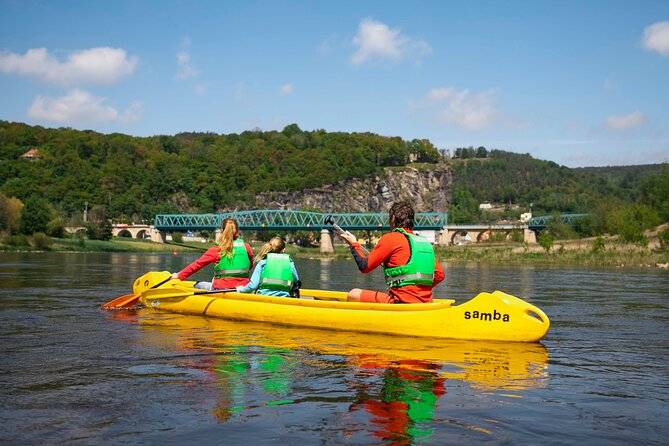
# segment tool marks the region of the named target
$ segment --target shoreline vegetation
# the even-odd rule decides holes
[[[648,244],[644,246],[620,242],[617,237],[604,237],[570,240],[556,240],[548,251],[538,244],[527,244],[515,242],[492,242],[474,243],[458,246],[435,246],[436,257],[442,262],[450,263],[519,264],[593,266],[620,267],[646,267],[669,268],[669,249],[659,241],[656,230],[647,233]],[[15,246],[0,244],[0,252],[100,252],[151,253],[179,255],[190,254],[200,254],[211,246],[211,242],[167,243],[163,244],[144,240],[116,237],[108,241],[71,238],[52,238],[47,246],[19,245]],[[289,244],[286,251],[295,258],[308,259],[330,258],[345,259],[351,257],[348,248],[342,244],[335,244],[334,253],[328,254],[321,253],[317,247],[302,247]],[[263,243],[259,241],[252,241],[251,245],[255,253]]]

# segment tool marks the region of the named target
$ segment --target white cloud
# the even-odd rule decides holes
[[[657,22],[647,27],[644,32],[643,45],[648,50],[656,51],[662,55],[669,56],[669,21],[662,22]]]
[[[419,57],[431,53],[431,48],[423,41],[412,39],[408,36],[402,35],[399,29],[390,29],[386,24],[367,18],[360,22],[358,29],[358,33],[353,40],[353,44],[359,48],[353,55],[351,59],[352,63],[357,64],[361,64],[375,58],[396,60],[400,60],[404,57],[411,56]]]
[[[137,121],[140,117],[142,104],[138,102],[133,103],[129,108],[122,113],[106,104],[107,98],[97,97],[86,91],[75,89],[69,92],[64,96],[57,98],[38,96],[28,110],[28,115],[34,119],[69,124],[127,123]]]
[[[467,89],[459,91],[452,87],[432,89],[426,96],[426,100],[429,105],[437,108],[438,117],[440,121],[452,123],[466,130],[479,130],[490,126],[499,114],[498,110],[494,107],[495,93],[493,90],[486,92],[475,94],[471,94]]]
[[[637,127],[645,122],[645,115],[641,112],[637,110],[633,112],[626,115],[618,116],[609,116],[607,119],[607,125],[611,130],[618,131],[625,131],[630,130]]]
[[[190,55],[185,51],[181,51],[176,55],[177,61],[178,69],[176,78],[180,80],[184,80],[193,77],[199,73],[192,65],[190,61]]]
[[[288,84],[281,85],[279,90],[282,95],[291,95],[294,91],[294,87],[293,83],[286,83]]]
[[[236,87],[233,94],[233,101],[237,104],[242,104],[246,102],[246,86],[244,82],[239,82]]]
[[[89,84],[108,85],[116,83],[126,76],[132,74],[138,62],[137,57],[127,55],[125,50],[119,48],[99,47],[71,53],[65,62],[61,62],[53,55],[49,54],[46,48],[37,48],[28,50],[24,55],[13,53],[6,53],[0,54],[0,72],[7,74],[15,74],[23,76],[34,76],[52,84],[61,85]]]
[[[210,84],[208,83],[200,83],[194,87],[195,91],[198,95],[201,95],[207,92],[209,88]]]
[[[336,39],[337,39],[336,35],[332,35],[323,41],[322,41],[318,48],[318,52],[322,55],[326,55],[332,52],[336,43]]]
[[[617,88],[617,86],[616,82],[610,79],[605,79],[603,85],[603,90],[605,91],[609,91],[613,90]]]

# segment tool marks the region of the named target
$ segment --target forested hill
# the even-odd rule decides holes
[[[657,164],[653,165],[575,168],[561,166],[553,162],[534,159],[530,155],[494,150],[489,152],[479,147],[478,154],[472,149],[462,149],[459,157],[450,161],[453,173],[453,205],[451,211],[452,221],[467,222],[477,218],[479,203],[484,202],[519,205],[526,210],[532,209],[535,216],[556,213],[590,213],[601,207],[615,208],[640,202],[656,207],[666,207],[667,200],[661,200],[664,189],[669,195],[669,166]]]
[[[496,150],[465,148],[455,150],[451,157],[443,157],[429,140],[405,140],[368,133],[349,133],[301,130],[295,123],[280,131],[248,131],[240,134],[182,133],[174,136],[134,137],[121,134],[103,134],[66,128],[54,129],[0,121],[0,197],[15,197],[23,202],[35,196],[45,200],[62,217],[80,216],[86,202],[89,209],[96,207],[116,221],[151,220],[156,213],[205,213],[234,209],[257,208],[256,197],[261,192],[280,191],[298,194],[303,190],[360,178],[374,178],[386,170],[410,165],[424,169],[451,169],[453,178],[452,203],[447,211],[452,222],[472,222],[481,220],[478,204],[486,201],[529,208],[531,204],[535,214],[558,212],[591,212],[599,206],[620,207],[639,203],[655,208],[662,218],[669,218],[669,168],[665,165],[572,169],[526,155]],[[36,157],[32,161],[21,156],[36,148]]]
[[[440,159],[438,150],[427,140],[405,141],[397,137],[386,137],[368,133],[329,133],[323,130],[304,132],[295,123],[280,131],[249,131],[239,134],[190,133],[142,138],[116,134],[105,135],[91,131],[78,131],[70,129],[50,129],[0,121],[0,193],[24,200],[35,193],[44,198],[65,215],[80,213],[86,201],[91,205],[104,206],[111,217],[133,216],[150,219],[157,213],[196,212],[215,212],[222,209],[253,207],[256,193],[268,191],[295,191],[336,183],[342,180],[372,176],[385,167],[406,165],[410,156],[418,162],[435,163]],[[37,148],[39,159],[31,162],[20,157],[31,148]]]

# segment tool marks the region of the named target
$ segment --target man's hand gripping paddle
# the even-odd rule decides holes
[[[340,236],[347,231],[343,230],[338,224],[336,224],[332,216],[330,215],[329,215],[325,217],[324,224],[329,225],[331,225]],[[360,248],[361,248],[365,254],[369,254],[369,252],[366,248],[361,245],[360,244]]]

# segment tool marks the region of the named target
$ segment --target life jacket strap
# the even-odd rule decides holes
[[[288,287],[292,287],[293,282],[291,281],[282,280],[278,279],[270,278],[263,278],[260,283],[263,284],[284,285]]]
[[[229,277],[230,275],[237,274],[247,274],[249,270],[243,269],[237,269],[233,270],[231,269],[229,270],[222,270],[216,271],[214,277],[217,278]]]
[[[428,279],[432,281],[434,280],[434,274],[424,274],[419,272],[414,274],[408,274],[399,276],[395,276],[391,278],[388,278],[387,284],[391,287],[396,286],[400,283],[405,280],[416,279]]]

